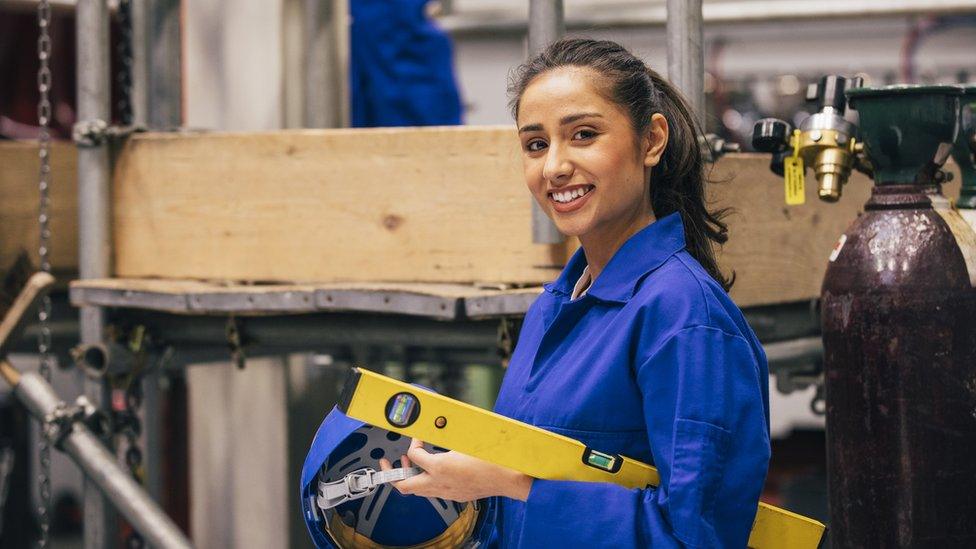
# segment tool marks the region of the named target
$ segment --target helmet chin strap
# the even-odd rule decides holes
[[[349,501],[365,497],[374,491],[380,485],[387,483],[400,481],[420,474],[424,472],[420,467],[410,467],[408,468],[398,468],[379,472],[371,468],[364,468],[351,472],[342,479],[332,482],[319,481],[316,503],[321,510],[327,510]]]

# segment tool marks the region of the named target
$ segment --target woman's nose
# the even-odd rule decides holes
[[[573,165],[562,150],[558,147],[550,146],[543,169],[543,176],[546,180],[553,181],[557,181],[569,177],[572,173],[573,169]]]

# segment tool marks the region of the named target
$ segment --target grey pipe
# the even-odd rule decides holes
[[[528,49],[529,58],[533,57],[545,49],[547,45],[561,38],[565,31],[563,4],[562,0],[530,0],[529,14]],[[534,244],[558,244],[563,242],[564,238],[550,218],[546,215],[534,198],[531,202],[532,214],[532,238]]]
[[[78,150],[79,274],[82,279],[107,277],[110,273],[110,159],[108,145],[102,141],[90,146],[80,146]],[[111,120],[109,64],[109,12],[105,0],[78,0],[76,9],[78,118],[80,122],[102,121],[107,123]],[[99,549],[111,547],[116,530],[114,512],[103,495],[86,478],[83,491],[84,527],[84,548]],[[83,307],[80,312],[81,343],[96,344],[103,340],[104,311],[97,307]],[[87,399],[102,409],[108,405],[109,391],[102,380],[85,379],[84,389]]]
[[[565,31],[563,0],[530,0],[529,9],[529,21],[528,52],[530,58],[544,50],[546,46],[562,37]]]
[[[743,0],[735,2],[710,2],[704,15],[707,23],[727,23],[731,24],[772,21],[829,20],[875,17],[893,17],[917,15],[939,15],[970,14],[976,12],[976,7],[971,0],[902,0],[898,2],[881,2],[877,0],[850,0],[844,3],[826,2],[819,0],[780,0],[774,3],[767,0]],[[666,23],[666,13],[661,2],[647,2],[640,7],[624,7],[612,10],[602,8],[582,11],[582,15],[565,20],[568,28],[588,30],[658,26]],[[527,26],[525,18],[514,11],[464,10],[440,17],[438,21],[440,26],[453,35],[491,35],[524,33]]]
[[[784,341],[764,344],[763,346],[769,365],[773,365],[798,361],[808,361],[821,360],[823,356],[823,345],[821,337],[805,337]]]
[[[137,69],[137,74],[145,74],[145,119],[148,126],[154,129],[170,129],[182,126],[182,67],[181,48],[182,44],[181,15],[181,0],[146,0],[133,3],[133,11],[140,10],[144,12],[140,27],[134,30],[134,38],[146,51],[144,58],[146,66]]]
[[[99,379],[124,373],[132,369],[136,360],[135,354],[124,346],[113,342],[108,343],[84,344],[75,347],[70,351],[75,364],[81,368],[87,376],[93,379]]]
[[[680,90],[687,100],[699,122],[703,127],[705,108],[702,0],[667,0],[667,21],[666,25],[668,68],[668,79]]]
[[[74,425],[70,433],[63,439],[62,448],[83,471],[86,478],[92,481],[109,499],[151,546],[165,549],[176,548],[192,548],[191,542],[175,524],[117,462],[100,441],[85,425],[79,423]],[[13,392],[38,421],[42,421],[63,403],[48,383],[36,372],[23,373]]]
[[[79,205],[79,270],[81,278],[103,278],[109,276],[110,258],[109,206],[109,191],[110,171],[109,150],[105,143],[78,148]],[[78,92],[78,117],[81,122],[95,120],[110,121],[108,8],[104,1],[94,0],[79,0],[77,8]]]

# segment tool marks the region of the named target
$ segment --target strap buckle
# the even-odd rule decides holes
[[[350,473],[340,480],[331,482],[319,481],[318,494],[316,501],[318,507],[323,510],[330,509],[348,501],[363,498],[375,491],[379,485],[402,480],[421,474],[423,470],[418,467],[410,467],[378,472],[371,468],[362,468]]]

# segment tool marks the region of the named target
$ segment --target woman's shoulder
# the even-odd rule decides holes
[[[655,327],[653,331],[665,336],[670,332],[679,332],[686,329],[698,327],[714,328],[736,336],[748,337],[752,335],[741,312],[721,285],[687,252],[682,251],[674,255],[639,282],[630,304],[647,327]]]

